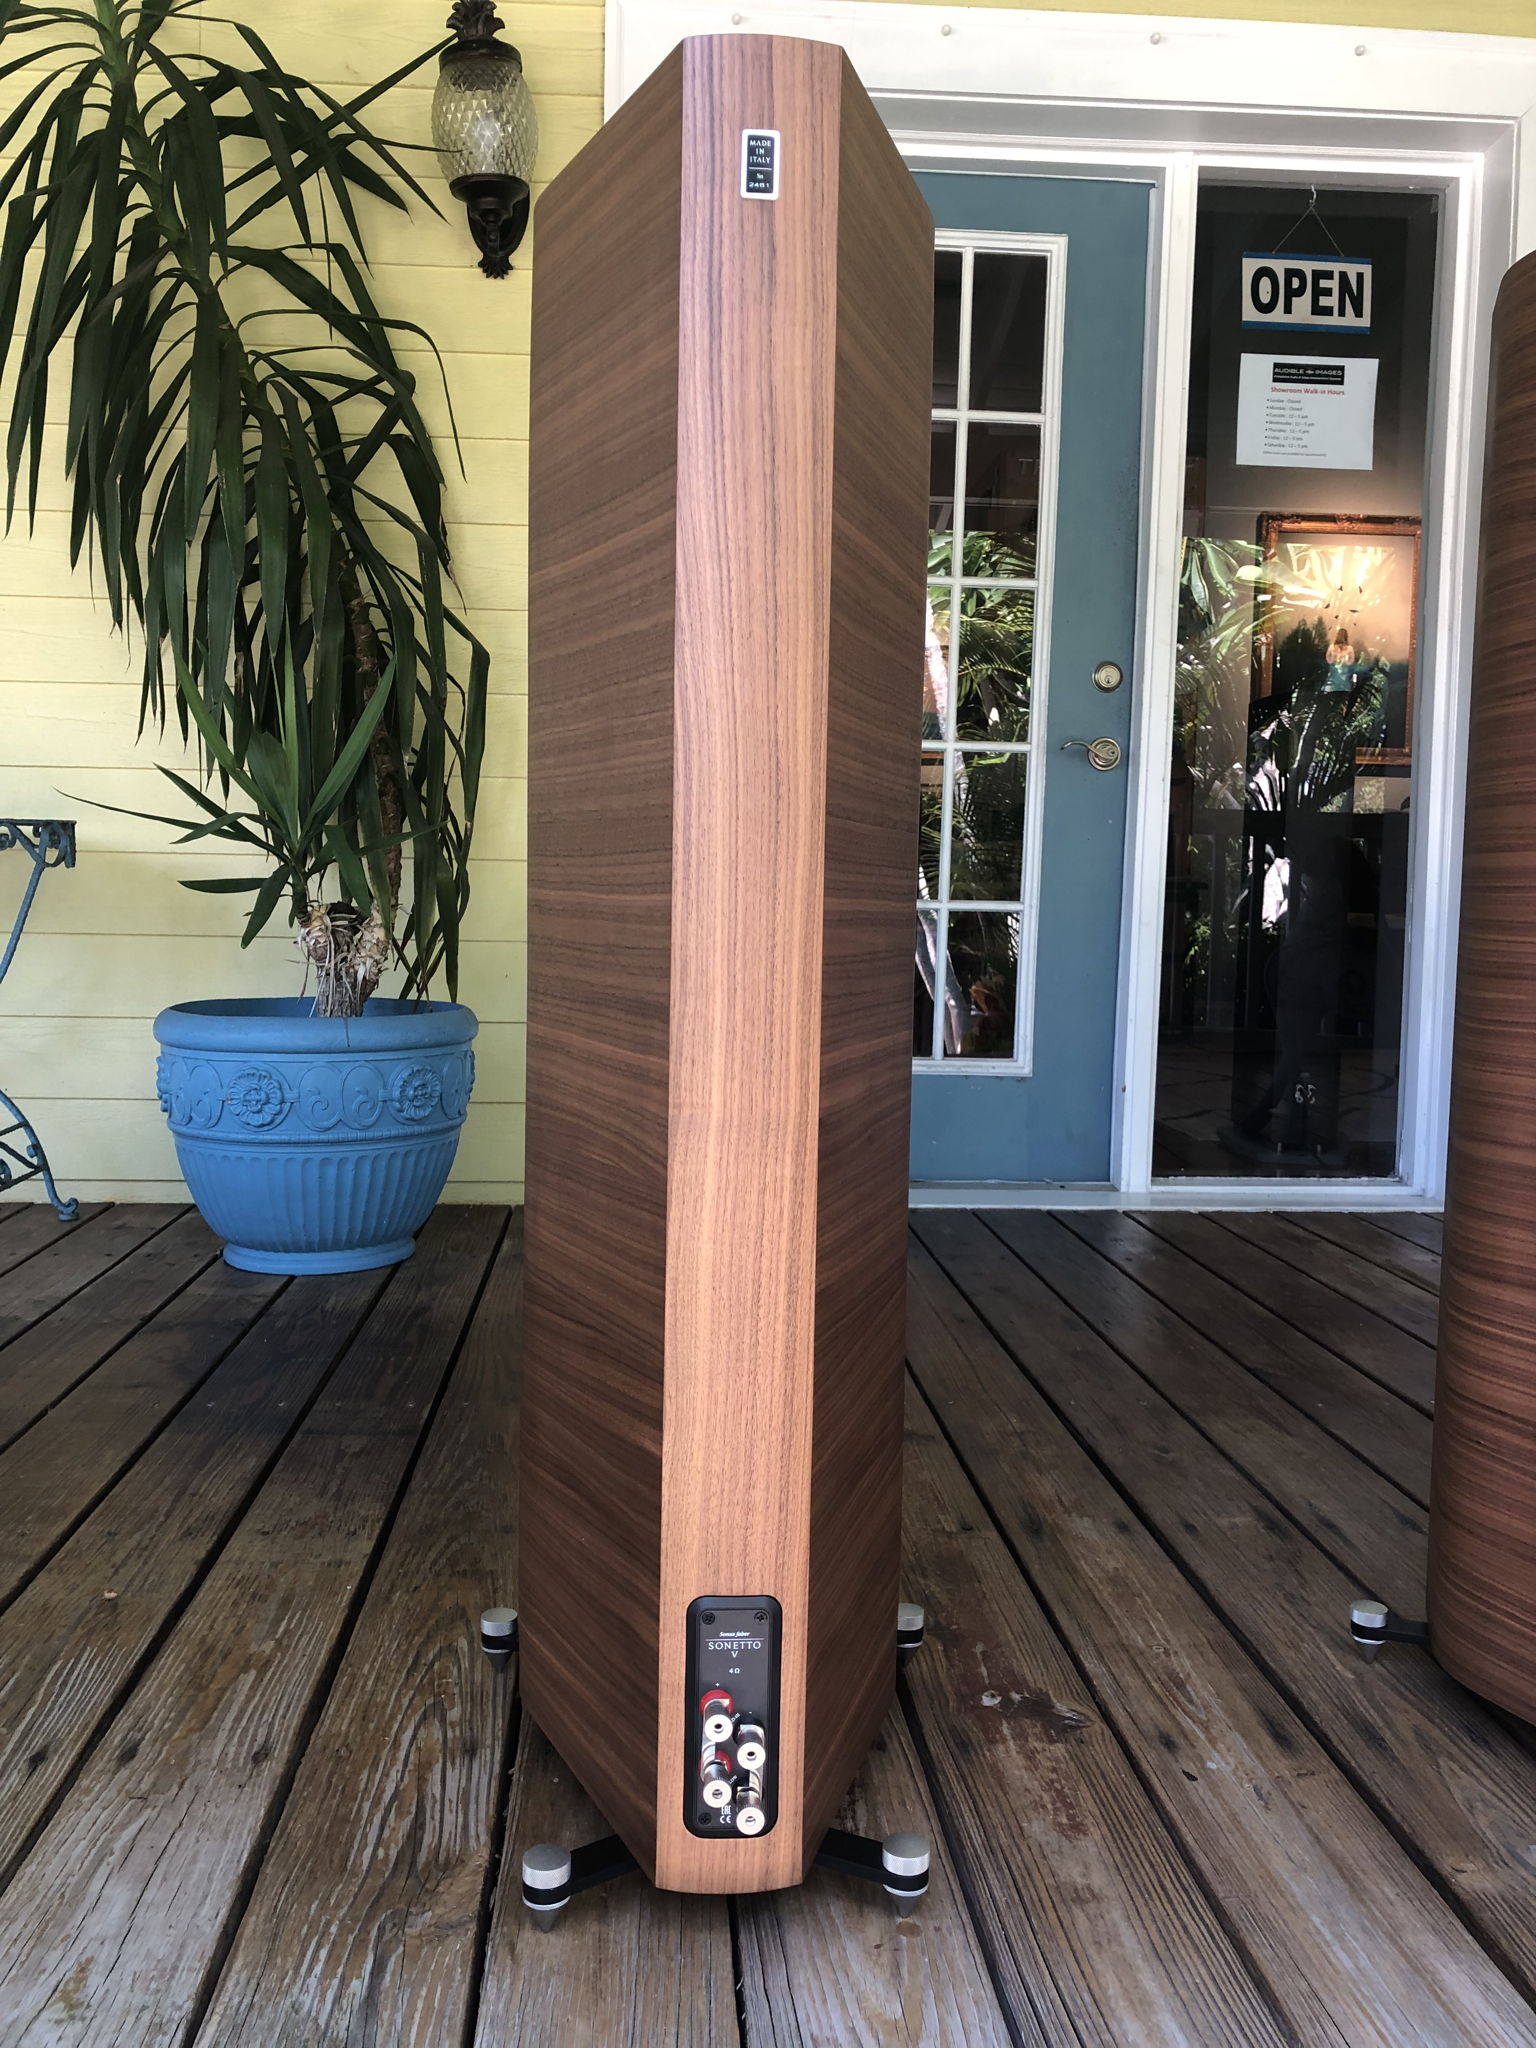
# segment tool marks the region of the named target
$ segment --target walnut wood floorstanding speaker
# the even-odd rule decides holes
[[[1431,1523],[1430,1622],[1433,1652],[1454,1677],[1493,1702],[1536,1721],[1536,258],[1526,257],[1504,281],[1496,313],[1469,750]]]
[[[741,1892],[798,1883],[891,1702],[895,1673],[917,760],[923,628],[933,228],[921,197],[843,54],[831,44],[725,35],[686,41],[555,182],[538,207],[531,414],[529,1114],[520,1586],[522,1683],[528,1708],[646,1872],[668,1889]]]

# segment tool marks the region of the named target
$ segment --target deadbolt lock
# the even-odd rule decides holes
[[[1085,750],[1090,767],[1101,772],[1112,770],[1119,765],[1122,758],[1122,750],[1118,742],[1109,736],[1102,736],[1089,741],[1074,739],[1063,743],[1062,752],[1079,746]]]
[[[1101,692],[1109,693],[1118,689],[1124,681],[1124,674],[1120,665],[1113,661],[1107,660],[1095,665],[1092,676],[1093,685]]]

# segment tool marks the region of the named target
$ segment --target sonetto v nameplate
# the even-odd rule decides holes
[[[768,1833],[777,1817],[781,1609],[771,1596],[705,1597],[691,1603],[687,1617],[688,1637],[684,1822],[692,1834],[707,1838],[750,1838]]]

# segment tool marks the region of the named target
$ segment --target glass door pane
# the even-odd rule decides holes
[[[1055,445],[1051,408],[1059,377],[1048,347],[1052,257],[1027,251],[942,247],[936,252],[934,412],[930,489],[929,626],[923,690],[917,938],[914,995],[914,1057],[920,1062],[986,1061],[1024,1067],[1031,934],[1025,922],[1032,879],[1028,864],[1040,795],[1028,767],[1042,515],[1049,518],[1048,453]]]
[[[1418,581],[1436,237],[1436,202],[1430,195],[1329,190],[1310,209],[1308,188],[1206,188],[1200,201],[1154,1156],[1159,1177],[1391,1177],[1396,1171],[1418,649]]]

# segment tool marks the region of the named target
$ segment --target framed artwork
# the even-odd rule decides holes
[[[1264,572],[1265,612],[1255,636],[1256,693],[1268,698],[1277,685],[1277,663],[1305,656],[1309,673],[1321,676],[1320,689],[1358,692],[1369,685],[1381,692],[1385,705],[1379,741],[1356,749],[1356,768],[1369,774],[1404,774],[1411,763],[1417,645],[1420,523],[1419,518],[1265,512],[1259,516],[1257,537]]]

